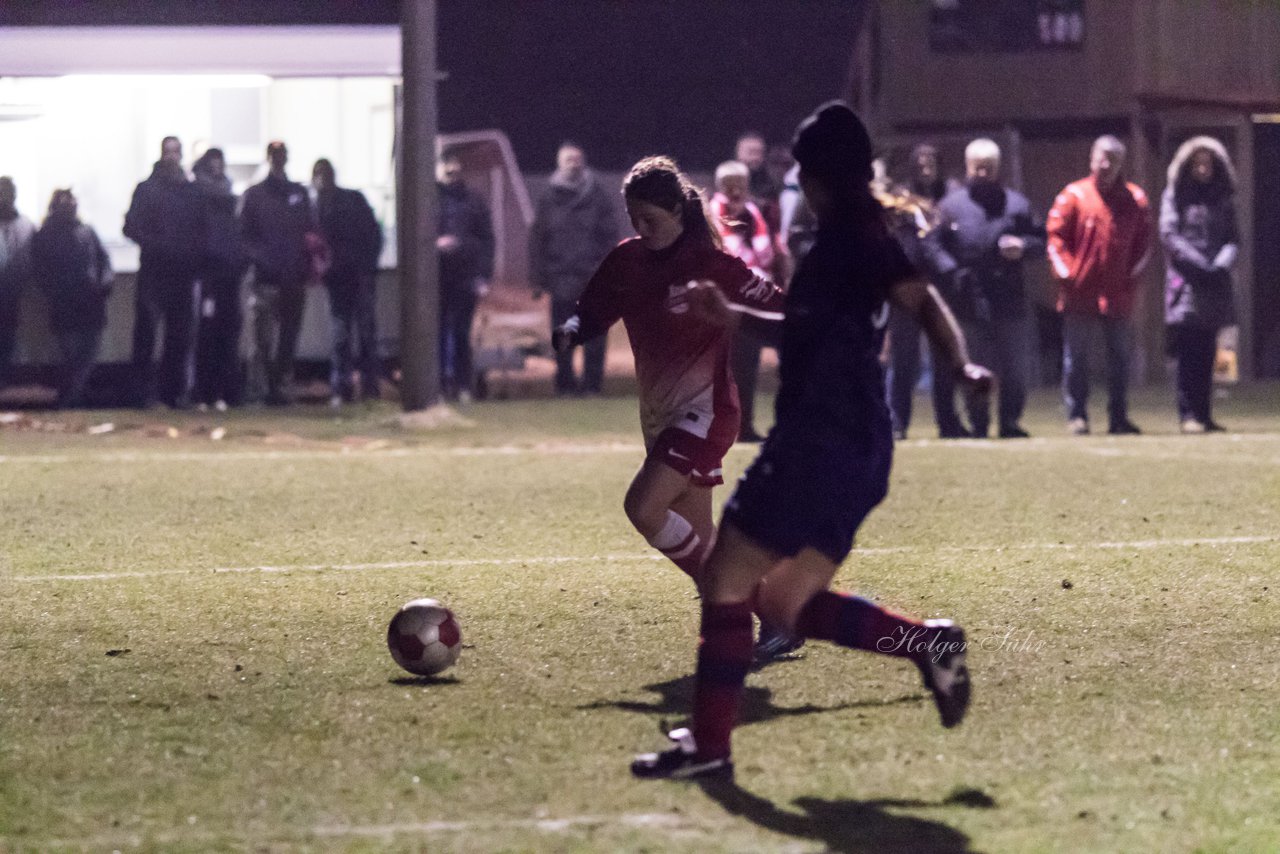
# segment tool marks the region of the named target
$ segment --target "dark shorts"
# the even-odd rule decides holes
[[[728,441],[714,437],[702,438],[677,428],[668,428],[658,435],[648,455],[648,459],[659,461],[680,473],[689,477],[695,485],[712,487],[723,483],[723,459],[733,442],[733,436],[728,437]]]
[[[871,449],[854,452],[846,448],[823,443],[799,441],[775,441],[776,431],[764,445],[760,455],[743,475],[722,516],[757,544],[790,558],[808,546],[815,549],[839,565],[853,548],[856,531],[868,514],[887,495],[893,441],[877,442]]]

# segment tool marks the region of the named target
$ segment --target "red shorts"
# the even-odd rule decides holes
[[[724,456],[732,445],[734,437],[729,435],[727,442],[710,437],[705,439],[678,428],[667,428],[659,434],[648,454],[648,459],[659,461],[680,473],[689,477],[695,485],[710,487],[723,484],[722,466]]]

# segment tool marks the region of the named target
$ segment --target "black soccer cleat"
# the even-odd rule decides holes
[[[805,643],[805,638],[801,636],[795,636],[772,624],[761,620],[758,639],[754,648],[754,662],[758,667],[778,660],[800,649]]]
[[[649,779],[693,779],[697,778],[712,779],[731,779],[733,775],[733,763],[729,757],[709,758],[698,758],[694,737],[688,728],[680,728],[670,732],[668,736],[675,746],[663,752],[640,754],[631,762],[631,770],[634,776]]]
[[[944,728],[956,727],[963,719],[970,703],[971,689],[970,678],[966,663],[966,641],[964,631],[949,620],[927,620],[924,627],[937,630],[923,654],[916,662],[921,672],[925,686],[931,691]]]

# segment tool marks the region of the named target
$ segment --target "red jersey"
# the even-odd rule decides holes
[[[588,283],[578,303],[577,338],[583,342],[604,334],[620,318],[626,327],[634,358],[639,391],[641,424],[647,450],[665,428],[679,428],[703,439],[727,437],[731,443],[739,425],[739,400],[728,362],[732,330],[692,316],[682,298],[690,280],[711,280],[720,288],[733,310],[776,321],[782,320],[783,292],[772,283],[752,273],[743,262],[709,245],[681,240],[667,250],[652,251],[634,237],[613,248]]]

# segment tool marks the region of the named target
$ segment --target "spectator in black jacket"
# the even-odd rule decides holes
[[[950,283],[945,296],[960,321],[975,362],[990,367],[999,379],[998,429],[1000,438],[1022,438],[1028,435],[1019,423],[1025,405],[1029,356],[1029,309],[1022,269],[1024,260],[1045,253],[1046,239],[1043,222],[1032,213],[1026,197],[999,184],[1000,149],[991,139],[976,139],[965,150],[967,184],[948,193],[939,204],[939,272]],[[986,398],[974,396],[967,401],[972,434],[981,439],[987,437],[990,415]]]
[[[530,234],[529,257],[531,279],[536,294],[549,293],[551,305],[551,327],[553,331],[575,314],[577,301],[589,279],[605,256],[619,240],[618,222],[610,195],[587,166],[583,149],[574,143],[564,142],[557,152],[557,167],[538,202]],[[572,347],[556,354],[555,392],[560,395],[577,393],[600,394],[602,387],[607,340],[602,336],[583,345],[584,362],[581,386],[574,375]]]
[[[254,272],[250,304],[255,344],[251,365],[249,397],[256,401],[264,398],[267,405],[284,405],[290,402],[289,385],[292,379],[297,342],[305,306],[306,284],[311,274],[311,240],[315,235],[316,219],[307,189],[301,184],[289,180],[285,172],[288,156],[286,144],[274,140],[266,147],[270,172],[263,181],[249,188],[243,197],[240,218],[241,238]]]
[[[229,403],[238,400],[240,375],[239,350],[242,322],[240,290],[245,264],[236,216],[237,200],[225,171],[225,158],[220,148],[209,148],[193,165],[195,184],[204,208],[206,223],[205,254],[200,274],[200,303],[196,355],[196,397],[198,404],[224,411]]]
[[[331,406],[354,400],[353,369],[358,372],[360,395],[366,399],[377,399],[379,392],[379,360],[377,350],[375,311],[375,280],[383,239],[381,228],[363,192],[337,186],[335,171],[331,161],[321,158],[313,165],[312,182],[317,194],[317,208],[320,231],[331,251],[331,262],[324,279],[328,292],[332,323]]]
[[[50,308],[50,324],[59,346],[64,362],[58,390],[58,407],[83,406],[85,388],[96,359],[106,321],[105,305],[112,285],[113,276],[108,257],[96,233],[78,219],[77,200],[69,189],[54,190],[46,219],[33,239],[32,258],[37,280],[44,291]]]
[[[194,337],[196,281],[204,255],[204,218],[200,197],[181,166],[182,148],[179,139],[167,136],[162,143],[162,153],[150,177],[136,186],[122,233],[139,245],[141,251],[136,290],[132,354],[137,406],[148,407],[157,393],[161,402],[175,409],[189,406],[191,362]],[[164,330],[158,384],[153,359],[157,328],[162,323]]]
[[[474,375],[471,341],[471,328],[478,298],[492,276],[494,259],[494,237],[490,214],[483,200],[467,188],[462,178],[462,164],[458,150],[446,149],[438,160],[437,175],[439,186],[439,222],[437,244],[440,261],[440,286],[441,290],[440,325],[442,387],[448,399],[466,401],[470,399]]]

